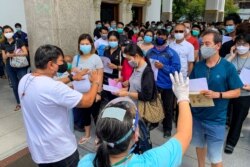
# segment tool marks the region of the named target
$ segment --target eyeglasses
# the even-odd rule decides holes
[[[184,30],[176,30],[173,32],[178,33],[184,33]]]

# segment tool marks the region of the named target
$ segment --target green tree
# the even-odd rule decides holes
[[[239,9],[239,8],[234,2],[234,0],[225,0],[225,13],[224,11],[225,15],[225,16],[229,14],[230,13],[237,13]]]
[[[203,17],[205,9],[205,0],[193,0],[189,3],[188,3],[186,12],[187,12],[186,14],[188,19],[191,21],[197,20],[202,17]]]
[[[185,7],[187,3],[185,0],[173,0],[173,19],[176,20],[180,18],[182,16],[186,14],[186,9]]]

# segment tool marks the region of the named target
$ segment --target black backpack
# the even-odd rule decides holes
[[[150,150],[152,147],[152,143],[150,137],[150,132],[147,127],[143,120],[140,119],[138,122],[139,128],[139,132],[140,134],[138,142],[134,143],[136,144],[134,151],[133,149],[133,153],[137,154],[141,154],[148,150]]]

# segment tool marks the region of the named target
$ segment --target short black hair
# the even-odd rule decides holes
[[[117,22],[117,25],[120,24],[124,27],[124,23],[122,22]]]
[[[47,63],[50,61],[56,62],[59,56],[64,56],[63,51],[58,47],[53,45],[47,44],[45,45],[43,45],[38,48],[35,53],[35,67],[39,69],[45,69],[47,67]]]
[[[154,31],[153,31],[149,29],[145,31],[144,34],[145,36],[148,32],[152,33],[152,37],[154,37]]]
[[[125,54],[129,54],[129,55],[134,57],[135,55],[136,57],[136,53],[137,54],[142,57],[143,57],[143,53],[140,47],[136,44],[129,44],[125,47],[124,52]]]
[[[102,23],[100,22],[102,21],[99,20],[95,21],[95,24]]]
[[[99,30],[100,33],[102,30],[110,31],[109,30],[106,26],[102,26]]]
[[[16,23],[15,25],[15,29],[17,27],[22,27],[20,23]]]
[[[120,36],[118,32],[116,31],[110,31],[108,34],[108,40],[111,36],[115,36],[119,42],[120,39]]]
[[[224,25],[226,25],[226,22],[230,20],[234,20],[233,21],[235,25],[240,24],[242,20],[241,19],[239,15],[240,14],[235,13],[231,13],[227,15],[224,20]]]
[[[2,28],[4,33],[5,29],[11,29],[12,32],[14,32],[13,28],[11,26],[7,25],[3,26],[4,27]]]
[[[163,35],[168,36],[168,32],[164,29],[159,29],[158,31],[157,29],[156,35]]]

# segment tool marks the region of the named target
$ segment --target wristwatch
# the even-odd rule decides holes
[[[69,74],[68,77],[70,80],[70,81],[74,81],[73,76],[72,74]]]

